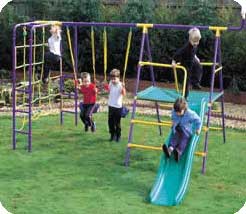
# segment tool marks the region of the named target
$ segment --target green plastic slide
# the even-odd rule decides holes
[[[154,184],[150,193],[149,199],[151,203],[158,205],[169,206],[174,206],[180,204],[184,196],[187,189],[191,172],[192,165],[194,153],[197,143],[199,139],[199,136],[193,135],[183,155],[178,163],[174,159],[173,155],[168,159],[163,153],[161,157],[160,165],[156,179]],[[195,111],[200,115],[202,122],[204,116],[207,105],[203,99],[199,105],[195,104],[193,105],[189,103],[189,107]],[[170,133],[168,138],[165,144],[168,144],[170,139],[171,133]]]

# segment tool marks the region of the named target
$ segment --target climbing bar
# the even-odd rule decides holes
[[[206,66],[211,66],[215,63],[211,62],[200,62],[201,65]],[[218,63],[215,64],[218,65]]]
[[[58,76],[54,76],[50,77],[51,80],[60,78],[62,76],[60,75],[56,75]]]
[[[169,127],[171,126],[171,122],[170,121],[156,122],[149,121],[137,120],[133,119],[132,118],[131,123],[135,124],[150,125],[165,126],[169,126]]]
[[[48,43],[43,43],[45,44],[33,44],[32,47],[39,47],[48,46]],[[31,47],[29,46],[31,45],[23,45],[21,46],[16,46],[16,49],[27,48]]]
[[[16,66],[15,70],[16,69],[19,69],[24,67],[28,67],[30,64],[24,64]],[[35,62],[37,63],[32,63],[32,65],[39,65],[43,63],[44,62]]]

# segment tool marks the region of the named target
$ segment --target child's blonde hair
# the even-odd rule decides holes
[[[91,81],[91,77],[89,73],[87,72],[82,72],[81,75],[82,82],[84,79],[88,79],[90,83]]]
[[[61,34],[61,24],[57,23],[54,24],[53,25],[52,23],[51,28],[53,32],[50,33],[57,35]]]
[[[120,70],[118,69],[113,69],[112,71],[111,69],[110,76],[113,77],[118,77],[119,79],[120,75]]]
[[[188,106],[186,101],[185,98],[181,97],[177,99],[176,100],[173,107],[175,112],[181,112],[183,109],[185,112],[185,109],[186,111]]]
[[[199,29],[195,27],[193,28],[191,28],[188,32],[189,36],[189,40],[192,41],[200,40],[201,38],[201,34]]]

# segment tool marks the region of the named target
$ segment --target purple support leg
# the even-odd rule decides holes
[[[15,89],[16,87],[16,72],[15,67],[16,69],[16,30],[17,26],[15,26],[13,32],[13,37],[12,58],[12,94],[13,98],[12,111],[12,146],[15,151],[16,148],[16,93]]]
[[[209,104],[211,104],[212,100],[212,96],[214,87],[215,71],[215,67],[217,62],[218,52],[219,37],[216,37],[215,42],[215,46],[214,44],[215,49],[213,62],[211,78],[210,94],[209,97]],[[204,175],[206,171],[206,162],[207,158],[208,146],[208,129],[205,136],[204,151],[206,154],[206,156],[204,157],[203,157],[202,172]],[[211,111],[211,107],[213,107],[209,105],[208,110],[207,123],[207,127],[209,127],[210,123]]]
[[[227,142],[226,141],[225,126],[225,122],[224,105],[224,92],[220,99],[221,103],[221,110],[222,110],[221,114],[222,120],[223,136],[223,143]],[[224,88],[223,87],[223,76],[222,69],[219,73],[220,88],[220,92],[223,92]],[[221,64],[221,40],[219,37],[218,50],[218,60],[220,66]]]
[[[146,43],[148,55],[149,61],[152,62],[152,57],[151,52],[149,39],[149,35],[147,33],[146,35]],[[158,122],[161,122],[159,111],[159,107],[158,102],[155,102],[155,105],[157,117]],[[154,75],[153,66],[150,66],[151,76],[152,81],[152,85],[155,86],[156,84]],[[162,129],[160,125],[159,128],[159,134],[162,135]]]
[[[134,96],[135,97],[133,102],[132,113],[131,120],[135,118],[136,108],[136,98],[138,90],[140,77],[142,67],[138,64],[137,72],[136,85]],[[143,53],[144,49],[145,39],[146,35],[144,31],[142,35],[141,46],[139,60],[139,62],[142,61],[143,57]],[[129,165],[130,155],[130,147],[127,147],[127,149],[125,159],[125,166],[127,166]],[[128,142],[129,144],[132,140],[133,128],[133,125],[135,124],[131,123],[128,137]]]
[[[33,57],[32,59],[33,53],[33,30],[34,32],[33,26],[30,31],[29,46],[29,60],[28,77],[28,83],[29,81],[28,90],[28,112],[29,110],[28,117],[28,151],[31,152],[32,148],[32,73],[33,75],[32,68],[32,64]]]
[[[63,125],[63,97],[62,99],[63,93],[63,85],[64,81],[63,77],[63,73],[61,72],[59,85],[60,91],[60,97],[61,95],[60,102],[60,125]]]
[[[76,25],[74,28],[74,53],[75,67],[76,77],[78,74],[77,75],[78,68],[78,29]],[[74,109],[75,115],[74,115],[75,117],[75,126],[79,125],[78,124],[78,112],[77,108],[78,102],[78,92],[76,88],[75,90],[75,101],[74,99],[75,103],[74,105],[75,111]]]

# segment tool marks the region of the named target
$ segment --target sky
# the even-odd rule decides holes
[[[2,9],[8,2],[13,1],[11,0],[1,0],[0,3],[0,13]]]

